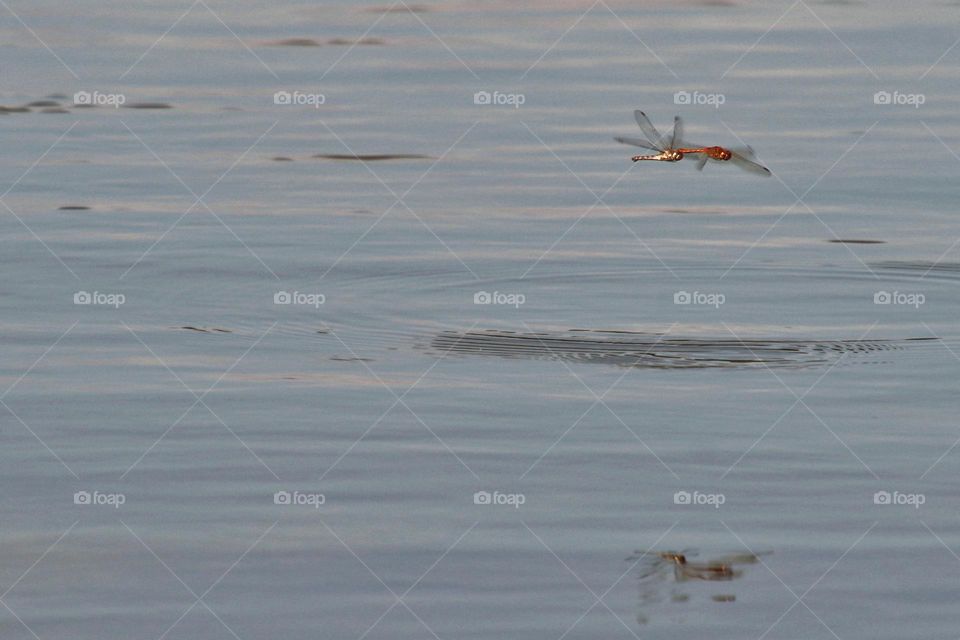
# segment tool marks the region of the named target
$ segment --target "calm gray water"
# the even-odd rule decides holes
[[[0,638],[8,639],[329,639],[948,638],[956,635],[960,539],[956,517],[959,250],[958,3],[834,2],[446,2],[377,4],[200,0],[143,4],[0,1],[0,105],[30,109],[0,114],[4,148],[0,166],[0,310]],[[631,112],[639,107],[666,131],[676,113],[686,121],[686,137],[701,144],[750,145],[775,177],[761,178],[732,166],[629,162],[636,149],[614,143],[614,135],[640,136]]]

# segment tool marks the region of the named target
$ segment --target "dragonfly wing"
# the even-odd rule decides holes
[[[618,142],[624,144],[631,145],[658,152],[662,150],[655,147],[644,141],[637,138],[625,137],[618,137],[613,138]]]
[[[645,113],[639,110],[635,110],[634,115],[637,122],[644,134],[653,146],[657,146],[661,150],[663,147],[664,141],[658,130],[654,126]]]
[[[701,172],[704,168],[709,158],[706,154],[699,154],[699,158],[697,162],[697,170]]]
[[[736,553],[717,558],[715,558],[712,562],[724,565],[737,564],[754,564],[761,561],[761,556],[769,555],[773,552],[767,551],[763,551],[758,553]]]
[[[673,132],[672,137],[670,141],[669,148],[674,149],[678,148],[682,144],[684,129],[682,120],[679,116],[675,116]]]
[[[747,157],[753,155],[751,147],[747,147],[735,151],[731,149],[731,161],[749,172],[768,177],[772,175],[770,170]]]

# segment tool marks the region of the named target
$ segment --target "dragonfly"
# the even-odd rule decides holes
[[[683,120],[675,115],[673,131],[670,135],[661,135],[643,111],[635,110],[634,117],[647,139],[618,136],[614,138],[617,142],[647,149],[657,153],[650,155],[637,155],[632,157],[632,161],[655,161],[676,162],[681,160],[687,155],[699,155],[697,169],[702,171],[708,161],[725,162],[730,161],[746,170],[759,175],[770,176],[771,172],[765,167],[750,159],[754,155],[752,148],[747,147],[732,149],[719,146],[693,146],[683,141]]]
[[[679,552],[671,551],[651,553],[638,551],[626,560],[637,560],[646,556],[651,559],[648,569],[639,576],[643,579],[656,575],[662,575],[662,570],[667,567],[673,567],[675,581],[680,582],[689,580],[722,581],[732,580],[741,576],[743,571],[736,565],[753,564],[760,562],[760,555],[766,555],[771,552],[763,552],[759,554],[747,553],[738,553],[728,555],[704,562],[691,561],[691,557],[697,555],[692,549]]]

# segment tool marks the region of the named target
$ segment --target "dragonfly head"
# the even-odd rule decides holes
[[[673,552],[662,552],[658,554],[663,559],[669,562],[679,565],[685,565],[687,561],[685,555],[681,553]]]
[[[732,156],[731,151],[719,146],[704,147],[702,151],[706,156],[713,159],[722,161],[729,160]]]

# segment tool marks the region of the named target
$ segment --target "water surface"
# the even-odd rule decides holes
[[[487,638],[951,638],[957,626],[956,376],[960,354],[957,239],[956,4],[924,1],[906,12],[899,3],[668,3],[602,2],[178,3],[76,5],[12,1],[2,14],[2,239],[0,414],[0,635],[4,638]],[[679,112],[693,142],[751,146],[776,176],[765,179],[726,166],[628,162],[633,152],[612,137],[640,135],[630,113],[640,107],[664,130]],[[874,103],[877,91],[924,97],[922,105]],[[724,97],[721,105],[675,103],[677,92]]]

